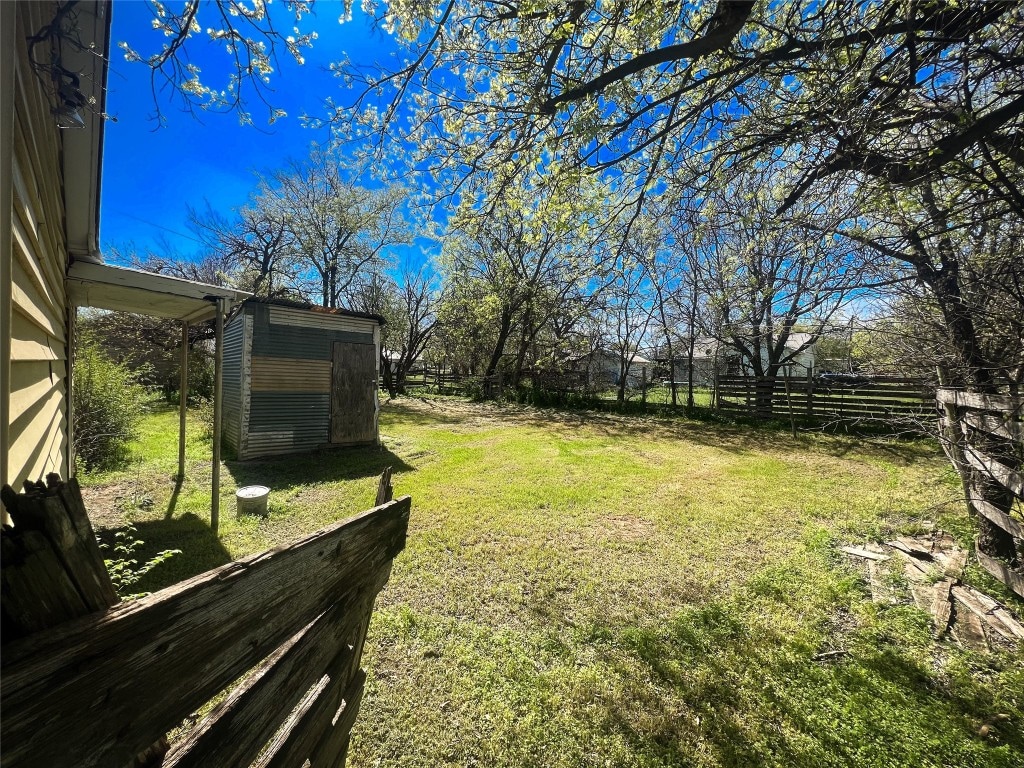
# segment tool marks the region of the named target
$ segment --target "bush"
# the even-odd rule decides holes
[[[127,459],[127,444],[136,434],[142,404],[146,391],[138,382],[137,374],[124,365],[109,358],[102,350],[92,334],[86,333],[79,336],[75,354],[72,397],[74,445],[77,462],[83,469],[100,470],[116,467]]]
[[[205,351],[197,347],[192,349],[189,356],[188,375],[188,407],[201,407],[205,401],[212,401],[214,389],[214,363],[212,357]],[[180,401],[180,367],[177,367],[175,376],[167,378],[162,388],[164,401],[177,406]]]
[[[601,403],[594,393],[567,389],[550,389],[524,386],[510,392],[508,397],[521,404],[526,404],[538,407],[547,407],[573,409],[587,409],[599,407]]]

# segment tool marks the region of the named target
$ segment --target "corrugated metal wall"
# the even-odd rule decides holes
[[[224,332],[223,377],[223,413],[222,432],[225,444],[238,454],[241,444],[243,385],[242,373],[243,369],[244,331],[245,317],[237,314],[229,323]]]
[[[225,373],[229,356],[235,356],[233,347],[241,348],[239,369],[243,380],[229,384],[225,376],[225,415],[228,411],[229,387],[236,391],[240,409],[238,457],[243,459],[317,448],[329,443],[332,345],[336,340],[373,345],[376,321],[258,303],[244,305],[241,315],[232,322],[232,330],[244,316],[250,318],[251,334],[248,340],[242,335],[225,338]],[[248,392],[244,382],[246,368],[250,373]]]

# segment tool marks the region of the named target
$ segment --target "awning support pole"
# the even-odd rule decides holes
[[[180,362],[179,409],[178,475],[178,479],[183,480],[185,476],[186,414],[187,410],[188,390],[188,323],[183,321],[181,325],[182,335],[181,339]]]
[[[211,530],[217,536],[219,523],[220,489],[221,435],[223,383],[223,339],[225,304],[225,299],[218,298],[216,307],[215,336],[214,416],[213,433],[212,499],[211,510]]]

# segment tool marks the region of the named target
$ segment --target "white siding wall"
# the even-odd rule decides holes
[[[10,296],[1,316],[11,318],[3,331],[10,346],[10,373],[3,385],[9,404],[8,446],[5,480],[16,487],[25,479],[37,479],[52,471],[68,473],[67,378],[68,311],[65,284],[67,256],[62,195],[61,138],[39,77],[29,68],[26,38],[48,23],[54,11],[53,2],[16,3],[14,34],[16,48],[13,89],[4,92],[4,99],[13,97],[13,141],[2,150],[12,152],[10,177],[0,181],[11,186],[11,251],[3,256],[11,268],[4,280],[10,284]]]

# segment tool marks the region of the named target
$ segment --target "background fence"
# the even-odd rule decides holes
[[[934,388],[917,379],[888,377],[852,378],[841,380],[723,376],[718,378],[715,389],[717,406],[720,410],[753,416],[851,422],[860,421],[893,422],[910,419],[926,419],[933,423],[935,403]]]
[[[694,405],[699,408],[716,408],[731,414],[767,418],[851,422],[900,423],[909,420],[934,422],[935,388],[919,379],[890,377],[854,378],[839,380],[722,376],[709,388],[694,388]],[[412,372],[406,382],[407,393],[426,392],[494,398],[510,395],[512,391],[507,380],[500,375],[489,377],[463,375],[427,368]],[[615,403],[618,389],[612,385],[588,386],[578,376],[533,376],[526,379],[527,385],[517,396],[521,399],[540,396],[543,404],[573,403],[587,404]],[[653,381],[642,387],[634,383],[625,390],[625,400],[631,405],[642,404],[649,410],[671,409],[671,387],[667,382]],[[683,408],[687,399],[686,382],[676,382],[676,407]]]

